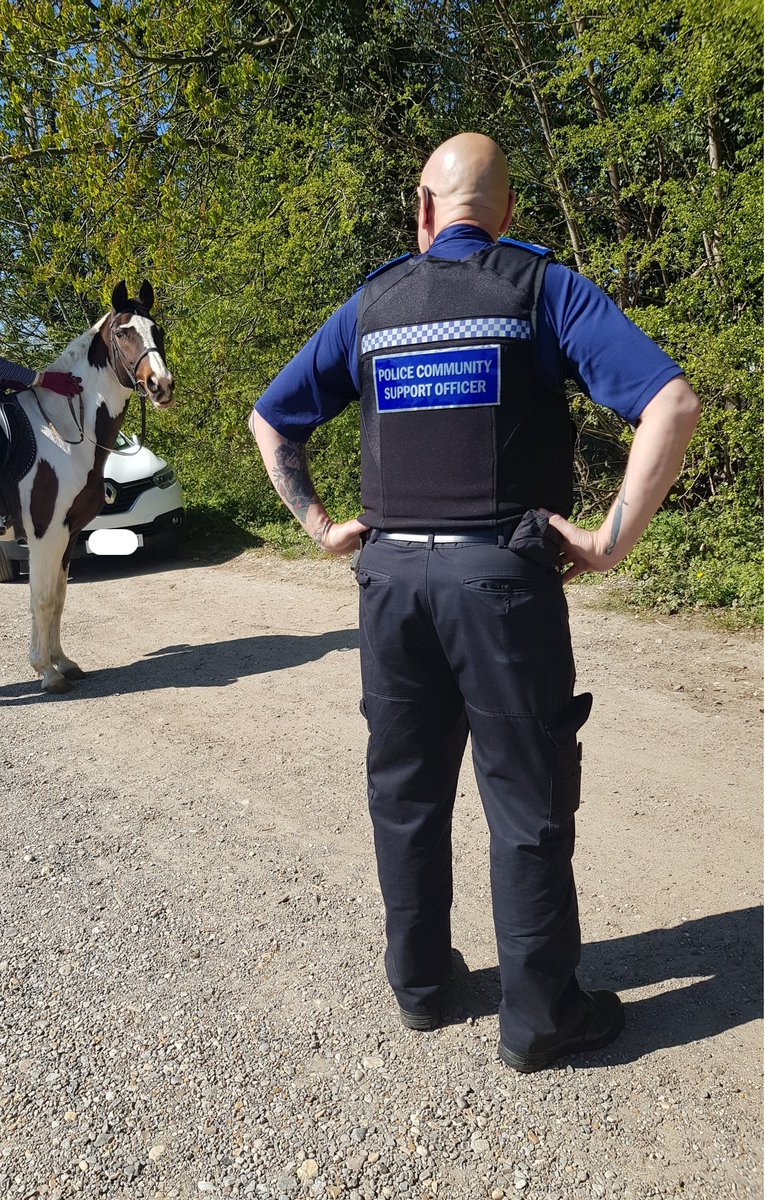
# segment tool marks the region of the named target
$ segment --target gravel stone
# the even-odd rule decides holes
[[[762,1168],[758,937],[760,780],[750,752],[762,724],[754,688],[759,641],[668,617],[655,621],[600,609],[596,587],[568,591],[581,688],[597,693],[591,728],[583,729],[585,772],[576,856],[586,986],[615,987],[627,1002],[627,1029],[612,1047],[532,1075],[516,1075],[495,1058],[499,994],[484,817],[467,761],[454,813],[455,887],[452,934],[468,965],[445,991],[445,1024],[432,1034],[402,1029],[384,976],[382,911],[364,803],[366,731],[357,709],[355,594],[345,562],[291,562],[258,552],[225,562],[113,570],[103,561],[78,563],[65,621],[67,649],[92,670],[66,698],[42,698],[25,662],[28,596],[23,586],[0,585],[0,703],[4,728],[0,756],[0,908],[14,923],[0,928],[0,1196],[15,1200],[190,1200],[191,1196],[353,1200],[644,1200],[759,1200]]]

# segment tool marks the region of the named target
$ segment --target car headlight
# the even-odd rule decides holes
[[[172,468],[166,467],[154,474],[153,481],[157,487],[162,489],[167,488],[175,482],[176,478],[175,472]]]

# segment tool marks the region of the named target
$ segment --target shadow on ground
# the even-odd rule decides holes
[[[619,1039],[597,1055],[576,1057],[575,1064],[593,1066],[633,1062],[651,1052],[704,1040],[757,1019],[762,1016],[763,944],[763,915],[760,906],[702,917],[670,928],[654,930],[584,945],[579,975],[584,986],[617,990],[626,1006],[626,1029]],[[469,971],[459,955],[459,963],[445,997],[444,1024],[455,1024],[496,1013],[502,996],[498,968]],[[660,984],[665,985],[657,995],[630,1001],[629,990]]]
[[[37,679],[0,686],[0,706],[109,696],[170,688],[227,686],[247,676],[292,668],[316,661],[332,651],[358,649],[359,639],[357,629],[342,629],[322,633],[301,635],[269,634],[199,645],[182,644],[165,647],[133,663],[97,670],[76,683],[72,691],[61,696],[49,696],[41,692]]]
[[[71,560],[68,581],[70,587],[99,581],[167,573],[217,565],[239,557],[245,548],[238,545],[210,542],[205,542],[196,547],[182,542],[167,552],[150,545],[127,556],[107,556],[87,555]]]

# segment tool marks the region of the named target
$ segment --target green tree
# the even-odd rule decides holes
[[[463,128],[482,128],[506,147],[520,200],[515,234],[553,246],[559,258],[593,278],[682,364],[703,402],[703,417],[677,488],[628,566],[649,602],[751,606],[756,595],[761,513],[761,32],[757,0],[615,0],[598,12],[576,0],[449,0],[235,4],[228,0],[0,0],[0,296],[4,352],[39,363],[104,311],[114,280],[124,276],[134,287],[145,274],[156,286],[181,400],[173,416],[153,425],[152,441],[179,465],[190,504],[218,511],[252,531],[290,523],[268,484],[245,425],[251,404],[278,370],[378,263],[414,246],[414,188],[421,163],[436,143]],[[631,434],[609,413],[574,395],[579,431],[579,514],[597,520],[619,478]],[[319,430],[311,445],[316,480],[338,516],[358,511],[358,439],[355,411]]]

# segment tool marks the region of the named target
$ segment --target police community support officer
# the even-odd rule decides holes
[[[257,403],[250,422],[272,482],[299,521],[325,551],[345,554],[364,539],[359,565],[363,706],[369,727],[369,801],[387,923],[386,970],[406,1027],[431,1030],[439,1021],[439,996],[450,970],[451,820],[458,772],[469,731],[480,792],[491,834],[491,884],[502,988],[499,1055],[518,1071],[538,1070],[563,1055],[600,1048],[623,1029],[622,1003],[612,991],[584,992],[576,977],[581,941],[571,860],[580,781],[577,730],[588,716],[591,696],[573,697],[574,669],[562,581],[585,571],[606,571],[628,554],[674,482],[698,417],[699,402],[675,364],[590,281],[555,263],[544,248],[496,239],[509,225],[515,204],[502,151],[482,134],[461,134],[438,147],[423,169],[419,190],[418,257],[407,256],[376,270],[284,369]],[[621,491],[599,530],[583,531],[567,521],[572,505],[572,434],[564,387],[566,377],[637,427]],[[359,519],[335,525],[312,487],[304,446],[315,427],[335,416],[359,395],[361,411],[363,513]]]

